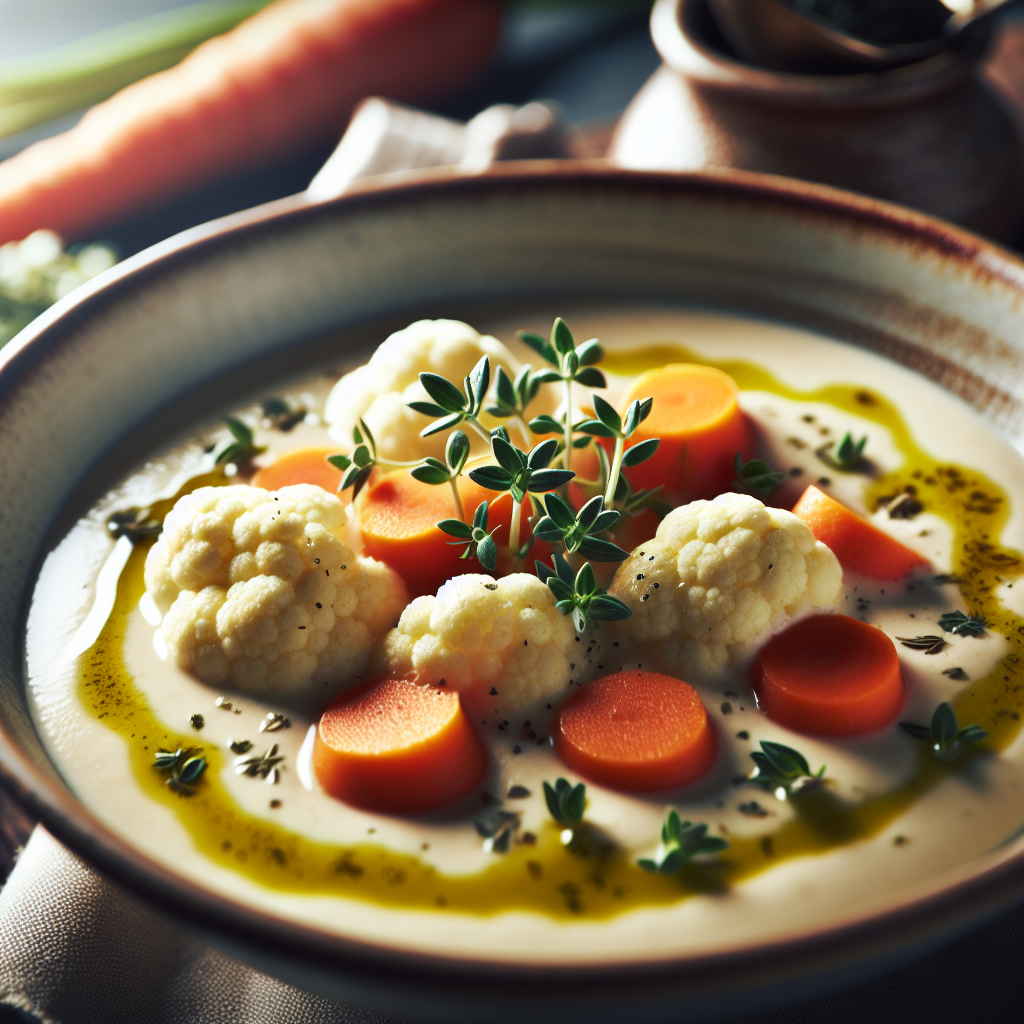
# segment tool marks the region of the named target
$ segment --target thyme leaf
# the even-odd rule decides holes
[[[797,750],[772,741],[760,741],[761,750],[750,754],[756,765],[755,773],[748,778],[752,784],[773,793],[780,801],[802,792],[808,792],[821,785],[825,770],[824,764],[816,773],[812,773],[806,758]]]
[[[954,611],[943,614],[938,621],[938,626],[946,632],[978,638],[984,635],[988,622],[984,619],[973,615],[969,616],[960,611]]]
[[[786,472],[772,470],[766,462],[756,459],[743,462],[742,453],[737,452],[734,461],[734,467],[736,474],[735,485],[742,489],[760,493],[766,493],[776,488],[787,476]]]
[[[222,418],[229,431],[229,436],[220,440],[215,446],[212,452],[214,464],[219,465],[231,463],[238,465],[248,461],[258,454],[266,450],[266,446],[256,446],[253,430],[239,418],[230,415]]]
[[[556,552],[551,556],[554,570],[538,560],[534,564],[538,577],[547,584],[556,599],[556,608],[564,614],[572,614],[575,628],[581,633],[585,632],[594,621],[614,621],[629,618],[632,612],[624,603],[597,586],[595,573],[591,564],[586,561],[575,575],[563,555]]]
[[[150,517],[150,508],[141,509],[136,506],[128,509],[113,513],[108,519],[106,523],[107,530],[115,540],[123,536],[128,537],[134,544],[139,542],[143,537],[160,535],[163,528],[161,522]]]
[[[553,788],[547,781],[542,782],[547,809],[554,820],[565,828],[571,829],[582,822],[586,804],[586,792],[584,783],[574,785],[564,778],[558,778]]]
[[[598,535],[614,528],[621,519],[621,513],[613,510],[605,510],[603,497],[599,495],[588,501],[576,515],[570,506],[557,494],[548,494],[544,503],[547,514],[540,519],[534,528],[534,536],[549,543],[563,543],[567,555],[579,551],[584,557],[594,561],[611,562],[624,560],[629,553]]]
[[[697,855],[717,853],[729,847],[728,842],[718,837],[706,835],[708,827],[705,823],[695,824],[687,820],[682,820],[676,811],[672,809],[661,829],[661,842],[653,859],[640,859],[637,864],[645,871],[667,875],[676,874],[685,863]]]
[[[457,539],[448,543],[454,546],[464,545],[464,550],[459,557],[463,559],[476,558],[483,568],[493,573],[496,567],[497,548],[492,535],[499,527],[488,533],[488,504],[485,500],[477,506],[471,526],[458,519],[445,519],[436,524],[441,531]]]
[[[275,743],[271,748],[260,755],[239,758],[235,763],[236,774],[262,778],[270,784],[275,784],[279,778],[279,765],[284,759],[284,755],[278,754],[279,746]]]
[[[174,751],[158,750],[154,756],[153,767],[157,770],[168,774],[165,784],[181,796],[192,796],[195,792],[195,786],[208,765],[204,757],[197,756],[201,748],[179,748]]]
[[[271,427],[282,432],[290,432],[296,425],[304,420],[308,412],[304,406],[300,405],[293,406],[280,397],[273,396],[264,399],[261,405],[264,418],[268,421]]]
[[[978,743],[987,737],[988,732],[974,723],[960,728],[954,708],[947,702],[942,702],[937,706],[929,727],[905,722],[899,723],[902,729],[916,739],[927,741],[931,744],[933,754],[939,761],[950,761],[959,756],[965,743]]]
[[[939,653],[947,646],[947,642],[942,637],[934,635],[923,635],[911,638],[903,637],[895,637],[902,645],[910,649],[923,651],[928,655],[935,655]]]
[[[851,433],[847,432],[838,445],[832,451],[832,442],[817,451],[818,457],[829,466],[843,472],[851,472],[856,470],[864,464],[863,452],[868,439],[866,435],[855,441]]]

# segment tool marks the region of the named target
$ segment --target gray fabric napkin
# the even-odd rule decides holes
[[[394,1024],[388,1018],[362,1013],[296,989],[233,961],[173,926],[105,881],[46,831],[36,827],[0,895],[0,1005],[9,1008],[8,1019],[54,1024],[335,1024]]]

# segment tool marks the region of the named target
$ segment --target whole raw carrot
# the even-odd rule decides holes
[[[69,240],[87,237],[102,225],[239,168],[281,159],[289,153],[340,138],[354,104],[370,93],[416,103],[442,94],[482,69],[491,53],[501,15],[498,0],[279,0],[229,32],[204,43],[177,66],[137,82],[90,110],[74,129],[31,146],[0,165],[0,243],[21,238],[40,228],[50,228]]]

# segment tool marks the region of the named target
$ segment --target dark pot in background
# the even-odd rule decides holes
[[[912,65],[878,73],[816,75],[775,72],[745,63],[732,56],[709,14],[705,0],[657,0],[651,19],[652,38],[665,63],[639,92],[619,122],[609,153],[623,167],[654,170],[695,170],[708,167],[728,167],[779,174],[834,185],[912,206],[1006,243],[1018,237],[1024,213],[1024,159],[1019,131],[1002,101],[979,76],[991,36],[985,31],[962,41],[957,48]]]

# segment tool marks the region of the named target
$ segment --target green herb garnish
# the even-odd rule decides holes
[[[614,440],[614,450],[604,496],[605,504],[611,506],[615,496],[621,469],[638,465],[653,457],[660,444],[660,440],[655,438],[643,441],[625,450],[624,445],[650,413],[654,399],[634,400],[621,418],[613,407],[598,395],[593,395],[596,419],[585,421],[577,427],[580,432],[592,436]]]
[[[280,770],[278,766],[284,759],[284,755],[278,754],[279,745],[275,744],[261,755],[238,759],[235,764],[236,774],[262,778],[269,784],[278,783]]]
[[[493,402],[486,410],[489,414],[497,419],[513,418],[517,423],[525,443],[528,447],[531,442],[527,429],[525,417],[527,408],[537,395],[542,382],[535,374],[532,366],[526,364],[520,369],[513,381],[502,367],[498,366],[495,373],[495,388]]]
[[[960,611],[954,611],[943,614],[938,621],[939,627],[945,631],[954,634],[971,636],[977,638],[984,635],[988,622],[984,619],[973,615],[969,616]]]
[[[537,576],[547,584],[556,599],[556,608],[564,614],[572,614],[575,628],[580,633],[584,633],[594,621],[615,621],[629,618],[632,612],[624,603],[597,586],[595,573],[591,564],[586,561],[576,574],[562,556],[556,552],[552,557],[554,569],[539,561],[534,562]]]
[[[181,796],[192,796],[195,792],[195,786],[207,765],[205,758],[196,756],[201,748],[179,748],[175,751],[159,750],[154,757],[153,768],[169,774],[165,784]]]
[[[106,522],[107,529],[112,537],[116,539],[127,536],[133,543],[137,543],[144,537],[157,536],[161,533],[163,528],[161,522],[150,517],[150,509],[133,508],[113,513]]]
[[[564,393],[564,406],[567,411],[563,428],[563,440],[562,457],[564,470],[571,469],[571,453],[574,446],[573,429],[570,418],[573,407],[572,386],[575,382],[587,387],[605,388],[607,383],[603,373],[594,366],[604,357],[604,351],[595,337],[577,347],[572,332],[561,317],[555,319],[548,339],[533,332],[522,330],[517,332],[517,337],[539,354],[554,369],[543,369],[534,375],[534,379],[541,383],[562,381]]]
[[[470,454],[470,443],[466,434],[460,430],[456,430],[447,439],[445,451],[445,462],[429,456],[419,465],[411,471],[411,475],[421,482],[433,485],[449,484],[454,504],[459,520],[465,523],[465,514],[457,485],[457,481],[465,466]]]
[[[843,472],[850,472],[855,470],[864,463],[863,452],[868,440],[866,435],[855,442],[851,433],[847,432],[834,451],[830,451],[831,443],[823,448],[818,450],[817,454],[820,459],[831,467]]]
[[[750,754],[756,765],[755,773],[748,779],[751,783],[773,794],[780,800],[803,792],[807,792],[821,785],[825,769],[824,765],[813,775],[805,757],[794,749],[772,741],[760,741],[761,751],[755,751]]]
[[[546,780],[542,785],[548,810],[554,820],[564,828],[571,829],[582,822],[586,804],[585,784],[579,783],[574,786],[564,778],[558,778],[553,788]]]
[[[300,405],[292,406],[285,400],[279,397],[268,397],[261,404],[263,414],[273,428],[283,432],[290,432],[296,425],[304,420],[308,412],[306,408]]]
[[[740,488],[756,492],[765,493],[775,489],[788,475],[782,471],[775,471],[764,461],[755,459],[743,462],[742,453],[737,452],[734,461],[734,466],[736,477],[734,484]]]
[[[445,519],[436,524],[444,533],[457,539],[450,543],[454,545],[465,544],[464,550],[459,557],[465,559],[475,557],[483,568],[490,572],[494,572],[496,567],[497,549],[492,534],[488,532],[488,503],[484,501],[477,506],[471,526],[458,519]]]
[[[965,743],[978,743],[987,737],[988,732],[977,725],[972,723],[960,729],[955,711],[948,702],[943,702],[938,705],[933,715],[930,727],[904,722],[900,723],[901,728],[916,739],[930,741],[935,758],[944,761],[954,760],[961,752]]]
[[[230,464],[243,464],[262,452],[266,450],[266,446],[255,445],[254,432],[250,427],[236,416],[223,416],[223,420],[231,434],[217,443],[212,452],[215,465]]]
[[[409,407],[425,415],[439,417],[421,431],[420,436],[426,437],[457,426],[464,422],[471,426],[486,440],[490,439],[489,433],[478,419],[490,382],[490,369],[488,356],[483,356],[464,381],[463,391],[442,376],[431,373],[419,373],[419,380],[433,402],[423,402],[419,401],[408,403]]]
[[[934,635],[924,635],[911,638],[895,637],[902,645],[910,649],[923,651],[929,655],[935,655],[939,653],[947,646],[947,642],[942,637]]]
[[[558,494],[548,494],[544,503],[547,514],[540,519],[534,528],[534,534],[537,538],[553,544],[562,543],[567,554],[579,553],[585,558],[602,562],[612,562],[621,561],[628,557],[628,552],[598,535],[615,527],[621,519],[619,511],[605,510],[603,497],[598,496],[587,502],[576,515],[572,509]]]
[[[728,842],[720,838],[706,835],[708,827],[706,824],[694,824],[687,820],[681,820],[677,812],[672,809],[661,829],[661,843],[653,859],[640,859],[637,864],[645,871],[667,875],[676,874],[684,864],[695,856],[720,852],[728,847]]]

